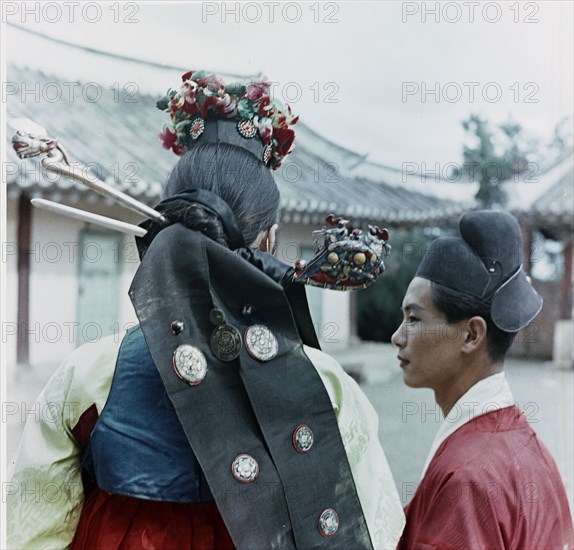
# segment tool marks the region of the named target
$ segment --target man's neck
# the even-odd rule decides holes
[[[467,365],[467,368],[461,371],[461,375],[455,380],[440,388],[435,388],[435,400],[441,409],[445,418],[449,413],[460,398],[473,386],[480,381],[492,375],[502,372],[503,362],[489,362],[483,365]]]

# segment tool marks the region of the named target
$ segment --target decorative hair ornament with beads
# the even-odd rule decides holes
[[[349,290],[365,288],[374,283],[384,270],[383,258],[388,257],[391,247],[387,242],[389,238],[389,233],[387,229],[369,225],[368,232],[364,232],[360,229],[348,226],[349,220],[330,214],[326,218],[326,222],[333,227],[314,231],[313,236],[316,246],[315,256],[306,264],[302,259],[296,262],[293,281],[338,290]]]
[[[171,89],[157,103],[157,108],[170,114],[170,122],[164,126],[159,136],[165,149],[170,149],[179,156],[185,154],[193,141],[200,140],[205,128],[205,121],[214,118],[237,120],[237,131],[244,139],[254,139],[257,135],[265,147],[262,161],[271,169],[277,169],[285,157],[294,150],[295,131],[288,127],[296,124],[299,118],[293,115],[289,106],[284,107],[279,101],[270,97],[271,83],[263,75],[245,83],[224,83],[219,75],[203,71],[189,71],[182,75],[182,84],[179,90]]]

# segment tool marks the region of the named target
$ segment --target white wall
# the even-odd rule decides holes
[[[137,318],[129,297],[128,292],[130,286],[134,275],[139,265],[139,258],[136,247],[134,237],[127,235],[123,235],[121,245],[121,253],[117,256],[120,263],[120,282],[118,312],[118,337],[123,337],[126,329],[138,322]],[[79,206],[82,208],[116,219],[137,225],[143,221],[142,217],[116,205],[100,205],[97,207],[90,205]]]
[[[349,291],[337,291],[321,289],[316,287],[306,286],[307,295],[313,319],[321,347],[326,351],[331,351],[345,348],[349,345],[351,329],[350,306],[350,300]],[[277,255],[282,261],[293,264],[296,259],[302,257],[304,248],[315,248],[312,237],[312,231],[321,227],[289,223],[281,227],[280,231]]]
[[[82,224],[73,220],[61,218],[34,208],[32,212],[31,254],[30,258],[29,335],[28,334],[30,364],[34,365],[59,362],[75,348],[77,311],[79,232]]]
[[[80,231],[86,224],[32,208],[32,221],[30,271],[29,320],[28,334],[20,332],[20,337],[28,338],[30,365],[59,364],[78,345],[78,331],[83,330],[78,325],[78,298],[80,255],[79,247]],[[16,326],[17,318],[17,299],[18,291],[16,241],[17,233],[17,201],[9,199],[7,207],[7,238],[4,247],[7,263],[7,316],[3,328],[3,341],[7,346],[7,358],[8,366],[16,365],[16,336],[10,336]],[[137,321],[128,294],[128,289],[139,262],[133,239],[126,235],[122,243],[122,253],[117,257],[121,264],[120,269],[117,334],[120,339],[125,332],[125,328]],[[80,203],[77,207],[138,224],[138,219],[122,210],[103,204],[92,204]]]
[[[322,318],[322,324],[319,339],[323,350],[330,351],[346,348],[349,344],[351,331],[350,304],[350,297],[349,292],[356,292],[354,291],[344,291],[322,290],[324,292]]]

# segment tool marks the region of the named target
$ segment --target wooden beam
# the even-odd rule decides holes
[[[17,274],[18,278],[17,321],[18,332],[17,343],[17,364],[27,364],[29,360],[28,330],[29,324],[30,257],[31,243],[31,212],[32,208],[30,200],[28,196],[23,193],[20,196],[18,206],[18,220],[17,233],[18,253]]]
[[[523,246],[523,268],[527,275],[530,275],[532,266],[532,246],[533,234],[532,227],[529,223],[525,221],[521,221],[520,224],[522,234]]]
[[[572,279],[573,241],[571,240],[568,242],[564,242],[564,249],[563,251],[564,267],[560,287],[560,319],[566,320],[572,318]]]

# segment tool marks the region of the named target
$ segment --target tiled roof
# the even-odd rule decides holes
[[[35,101],[32,93],[23,96],[13,95],[8,96],[8,117],[26,117],[45,127],[51,136],[59,139],[71,158],[93,167],[95,174],[143,202],[152,205],[159,201],[164,180],[177,160],[176,156],[162,148],[157,135],[167,117],[155,107],[156,98],[148,95],[122,93],[101,87],[99,101],[87,101],[82,96],[82,89],[88,96],[89,89],[82,85],[72,86],[38,71],[8,65],[7,80],[30,89],[35,85],[41,90],[40,101]],[[362,155],[339,146],[300,123],[296,126],[297,138],[295,151],[274,174],[281,193],[283,221],[318,224],[330,211],[354,220],[408,226],[455,219],[469,205],[443,198],[427,183],[425,189],[430,193],[420,193],[412,181],[404,181],[399,170],[366,162]],[[73,204],[81,199],[100,200],[93,192],[63,177],[57,177],[42,170],[36,159],[19,160],[9,145],[8,197],[17,197],[24,189],[31,197],[40,196]],[[63,94],[58,101],[48,101],[59,88]],[[73,101],[69,101],[70,89],[74,90]],[[99,90],[93,87],[91,97]]]
[[[571,238],[574,227],[574,198],[573,194],[574,182],[574,154],[570,152],[564,156],[550,169],[540,174],[534,171],[525,173],[518,181],[514,181],[508,184],[509,202],[508,208],[518,217],[547,232],[554,236],[565,236]]]
[[[155,108],[153,97],[136,94],[132,96],[101,88],[101,98],[97,101],[85,101],[81,94],[83,89],[89,98],[90,89],[82,86],[73,86],[39,72],[8,65],[7,80],[15,83],[21,89],[31,89],[38,83],[41,101],[37,101],[33,94],[22,95],[8,96],[7,115],[15,118],[26,117],[46,128],[50,136],[59,140],[71,158],[92,167],[95,175],[107,181],[115,181],[116,186],[139,200],[151,204],[156,204],[161,194],[162,183],[177,159],[162,148],[156,137],[163,121],[162,113]],[[34,159],[20,160],[9,145],[8,150],[9,172],[15,172],[13,166],[20,168],[17,174],[8,179],[8,196],[14,196],[24,189],[32,196],[43,196],[47,198],[73,203],[82,198],[98,200],[94,193],[78,183],[45,172]],[[45,99],[55,97],[58,89],[63,93],[59,101],[50,102]],[[91,93],[93,98],[98,89],[93,87]],[[146,136],[140,142],[137,136]]]

